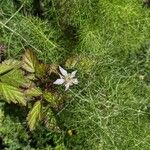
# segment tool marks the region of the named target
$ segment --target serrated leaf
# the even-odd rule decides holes
[[[60,129],[57,123],[57,121],[53,112],[51,109],[52,108],[48,108],[46,112],[45,113],[43,119],[44,117],[44,122],[47,128],[52,129],[52,130],[57,132],[61,130]]]
[[[37,101],[37,103],[36,101],[33,107],[31,111],[30,109],[30,111],[27,118],[28,124],[31,131],[34,130],[37,124],[40,120],[41,118],[41,114],[42,106],[41,101]]]
[[[12,102],[15,103],[19,103],[23,105],[26,105],[26,101],[24,95],[21,90],[17,88],[12,86],[5,83],[0,82],[0,93],[5,99],[8,103]]]
[[[33,87],[35,87],[35,83],[28,79],[27,78],[27,82],[22,85],[21,88],[22,88],[25,89],[23,88],[27,89]]]
[[[23,55],[22,64],[23,69],[24,69],[29,72],[32,73],[34,73],[36,69],[36,68],[39,64],[39,62],[36,56],[33,52],[32,50],[26,50],[25,54]]]
[[[55,64],[51,64],[49,68],[49,74],[53,73],[58,74],[59,74],[58,67],[59,69],[59,65]]]
[[[18,69],[14,69],[8,72],[8,73],[1,76],[0,75],[0,80],[5,83],[9,83],[8,84],[13,86],[18,87],[26,85],[27,81],[27,80],[24,76],[24,72],[21,70]]]
[[[20,61],[14,60],[15,59],[11,59],[3,61],[0,65],[0,75],[4,74],[8,72],[14,68],[19,68],[21,65]]]
[[[43,95],[45,100],[51,104],[54,105],[56,104],[56,98],[53,94],[49,92],[45,92],[44,95]]]
[[[25,91],[25,94],[26,96],[37,97],[43,94],[41,89],[38,87],[32,87],[28,89]]]
[[[37,79],[36,78],[34,74],[29,74],[25,77],[28,79],[33,81]]]
[[[36,68],[35,72],[35,76],[39,78],[42,78],[46,76],[49,69],[49,65],[41,63],[39,63],[39,64]]]

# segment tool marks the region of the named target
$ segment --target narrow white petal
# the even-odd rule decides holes
[[[66,84],[65,85],[65,90],[66,92],[69,88],[70,84],[68,83]]]
[[[74,84],[78,84],[78,79],[74,78],[76,79],[72,79],[72,81]]]
[[[52,83],[54,84],[58,84],[59,85],[64,83],[64,79],[58,79],[54,82]]]
[[[61,73],[63,76],[67,76],[68,72],[67,74],[67,71],[60,66],[59,65],[59,69]]]
[[[71,77],[74,78],[77,72],[77,71],[78,70],[74,71],[71,73]]]
[[[63,79],[65,78],[60,74],[59,75],[61,79]]]

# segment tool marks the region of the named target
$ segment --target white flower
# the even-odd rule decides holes
[[[62,74],[58,74],[60,75],[60,79],[58,79],[52,84],[56,84],[59,85],[64,84],[65,86],[65,91],[69,89],[69,87],[73,85],[74,84],[78,84],[78,81],[76,77],[75,79],[76,72],[78,71],[74,71],[71,73],[67,73],[67,71],[60,66],[59,65],[59,69],[61,73]]]

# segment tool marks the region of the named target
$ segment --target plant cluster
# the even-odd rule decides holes
[[[56,1],[52,0],[0,0],[0,43],[4,44],[0,46],[1,66],[2,72],[0,75],[0,80],[2,100],[0,103],[0,136],[2,139],[2,147],[7,146],[9,150],[16,149],[44,149],[93,150],[111,150],[116,149],[120,150],[124,149],[131,150],[149,150],[150,132],[149,128],[150,108],[149,102],[150,96],[149,85],[150,81],[149,73],[150,67],[150,17],[149,0],[60,0]],[[68,91],[62,90],[58,84],[62,84],[67,88],[77,83],[76,78],[57,65],[52,64],[64,64],[64,68],[70,71],[78,70],[80,80],[79,85]],[[33,51],[27,49],[29,46]],[[18,61],[21,56],[23,60]],[[26,50],[25,55],[21,55]],[[4,103],[4,100],[10,104]],[[28,121],[28,127],[26,126]]]
[[[26,50],[25,54],[22,56],[22,60],[20,61],[12,59],[7,60],[3,61],[0,65],[0,93],[3,97],[6,102],[11,103],[18,103],[23,106],[26,106],[29,110],[29,112],[27,118],[28,123],[30,130],[33,130],[38,122],[43,118],[48,113],[53,113],[52,110],[56,110],[57,107],[63,103],[63,99],[62,95],[58,92],[56,92],[56,88],[54,91],[53,80],[58,76],[59,72],[58,69],[58,65],[54,65],[44,64],[38,60],[38,59],[32,50]],[[55,115],[51,114],[51,117]],[[50,108],[52,109],[50,112]]]

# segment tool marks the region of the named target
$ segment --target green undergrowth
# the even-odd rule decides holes
[[[0,138],[2,138],[8,149],[30,149],[40,149],[47,150],[51,149],[62,150],[101,150],[149,150],[150,136],[150,103],[150,49],[150,9],[144,6],[141,0],[75,0],[71,1],[63,0],[61,1],[47,0],[42,1],[40,5],[36,4],[31,0],[2,0],[0,3],[0,43],[5,44],[7,47],[4,55],[5,59],[10,58],[15,58],[20,59],[22,54],[26,49],[30,48],[34,50],[40,60],[46,63],[57,63],[69,70],[78,70],[77,75],[80,83],[65,93],[69,97],[65,105],[57,114],[61,130],[61,133],[51,129],[45,129],[41,123],[36,130],[31,133],[27,130],[27,125],[23,111],[14,107],[10,110],[11,106],[5,104],[0,102]],[[58,87],[61,93],[65,92],[62,87]],[[69,130],[72,134],[68,134]],[[9,108],[11,113],[8,113]]]

